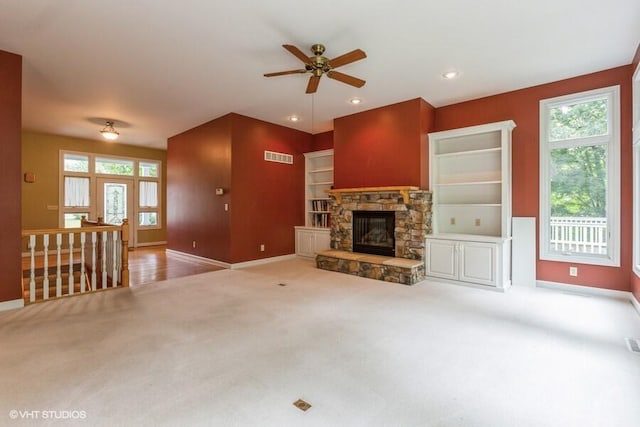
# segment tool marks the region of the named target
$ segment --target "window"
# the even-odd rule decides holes
[[[142,177],[158,177],[159,164],[155,162],[140,162],[139,165],[139,176]]]
[[[83,177],[75,177],[65,176],[64,181],[64,206],[72,208],[77,207],[90,207],[90,193],[89,188],[91,179]]]
[[[131,216],[130,223],[135,229],[161,228],[161,161],[113,157],[88,153],[60,152],[60,226],[67,228],[80,227],[81,215],[95,220],[98,216],[103,215],[106,222],[116,222],[126,216]],[[133,194],[128,215],[127,212],[127,198],[126,194]],[[98,208],[101,204],[105,211],[98,213]],[[127,193],[126,188],[130,186],[131,191]]]
[[[138,226],[146,228],[155,228],[159,227],[158,219],[159,217],[159,184],[158,180],[151,180],[153,175],[157,176],[159,168],[159,164],[153,164],[145,163],[145,166],[140,165],[140,172],[149,174],[139,180],[138,203],[139,212],[138,219]]]
[[[111,158],[95,158],[95,167],[96,173],[103,174],[117,175],[121,175],[134,176],[134,162],[130,160],[117,159]]]
[[[64,161],[64,171],[69,172],[82,172],[89,173],[89,159],[87,155],[71,154],[67,153],[63,155]]]
[[[619,204],[620,185],[619,124],[619,86],[540,101],[540,259],[580,263],[619,266]]]

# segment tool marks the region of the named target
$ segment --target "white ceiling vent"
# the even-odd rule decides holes
[[[277,162],[280,163],[293,164],[293,155],[289,154],[274,152],[265,150],[264,153],[264,157],[265,161]]]

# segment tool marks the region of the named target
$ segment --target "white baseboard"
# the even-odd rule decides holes
[[[22,308],[24,307],[24,300],[22,299],[15,299],[17,300],[12,300],[8,301],[0,302],[0,312],[10,310]]]
[[[632,305],[635,307],[635,308],[639,315],[640,315],[640,303],[633,293],[632,292],[630,297]]]
[[[136,247],[141,247],[158,246],[165,245],[168,243],[165,241],[160,241],[158,242],[153,242],[137,243]]]
[[[613,290],[601,288],[579,285],[568,284],[556,282],[544,281],[536,280],[536,287],[559,290],[565,292],[593,296],[599,296],[617,299],[629,302],[631,293],[626,291]]]
[[[170,249],[166,249],[166,252],[171,255],[188,259],[194,260],[205,263],[218,266],[229,269],[239,269],[275,262],[293,259],[297,256],[294,254],[266,258],[237,263],[228,263],[199,256]]]
[[[219,266],[225,268],[231,268],[231,264],[224,262],[211,259],[183,252],[170,249],[166,249],[166,253],[174,256],[188,260],[193,260],[213,265]]]
[[[298,257],[294,254],[289,254],[291,255],[286,255],[267,258],[260,259],[249,261],[239,263],[231,264],[231,269],[238,269],[255,266],[275,262],[295,259]]]

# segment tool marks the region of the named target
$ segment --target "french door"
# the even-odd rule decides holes
[[[129,219],[129,246],[133,248],[136,244],[135,240],[135,233],[137,222],[134,216],[134,180],[123,178],[103,178],[101,177],[97,179],[97,206],[98,216],[102,216],[105,223],[115,225],[121,225],[124,218]]]

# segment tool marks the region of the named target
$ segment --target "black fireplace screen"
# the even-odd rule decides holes
[[[395,212],[391,211],[353,211],[353,251],[356,252],[390,256],[395,256],[395,238],[394,234],[395,224]]]

